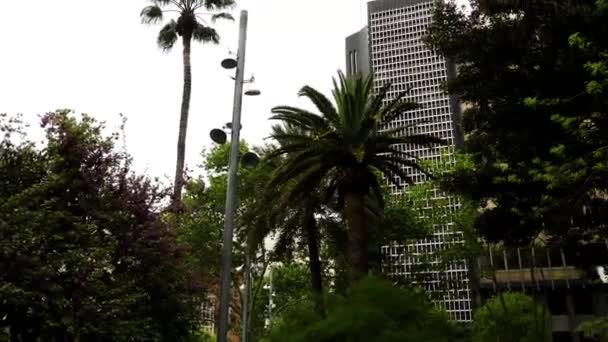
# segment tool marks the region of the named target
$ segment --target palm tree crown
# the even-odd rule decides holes
[[[415,155],[400,150],[398,146],[404,144],[414,144],[426,146],[441,143],[440,139],[425,135],[410,135],[412,125],[383,130],[383,124],[392,121],[405,112],[417,108],[415,103],[404,101],[405,92],[388,101],[387,96],[391,84],[385,86],[374,94],[372,77],[359,76],[347,78],[340,71],[338,79],[334,79],[333,102],[318,91],[308,86],[301,88],[299,95],[308,98],[317,109],[318,113],[288,106],[273,107],[271,120],[280,120],[281,124],[274,125],[271,135],[280,145],[272,156],[286,156],[286,160],[275,172],[271,185],[281,184],[290,180],[297,182],[292,191],[307,192],[322,185],[329,188],[329,192],[336,192],[343,203],[344,215],[348,228],[350,257],[355,277],[368,272],[364,198],[371,190],[379,198],[383,198],[377,174],[382,174],[397,185],[402,180],[411,182],[405,168],[412,168],[425,172],[417,163]]]
[[[145,7],[140,15],[144,24],[153,24],[163,22],[165,14],[172,13],[177,14],[177,21],[173,18],[161,28],[157,40],[159,46],[164,52],[172,49],[179,36],[182,40],[183,46],[183,75],[184,82],[179,126],[173,200],[172,207],[177,210],[181,207],[181,195],[184,182],[185,148],[192,83],[191,60],[191,41],[219,43],[219,36],[215,29],[207,25],[204,15],[209,15],[212,22],[219,18],[233,20],[230,14],[218,11],[234,5],[234,0],[150,0],[152,5]]]
[[[209,26],[204,16],[209,16],[212,23],[219,18],[228,19],[233,19],[229,13],[219,12],[234,5],[234,0],[150,0],[152,5],[145,7],[141,12],[142,22],[146,24],[155,24],[163,22],[167,13],[175,13],[178,20],[172,19],[161,28],[157,41],[160,48],[165,51],[171,50],[179,36],[201,42],[219,43],[219,36],[215,29]]]

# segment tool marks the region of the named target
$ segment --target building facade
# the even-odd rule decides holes
[[[560,248],[556,246],[548,247],[508,248],[489,245],[485,253],[479,256],[476,261],[477,267],[480,271],[478,292],[475,300],[481,303],[501,292],[522,292],[533,297],[547,308],[547,323],[552,332],[552,342],[589,342],[598,340],[584,338],[577,328],[582,322],[608,316],[608,277],[604,274],[605,266],[608,261],[608,242],[602,243],[588,243],[583,247]]]
[[[410,126],[408,134],[426,134],[441,138],[449,145],[459,147],[463,143],[460,131],[460,105],[456,98],[449,96],[442,87],[454,73],[454,67],[443,57],[438,55],[425,46],[423,39],[432,20],[433,0],[376,0],[368,3],[368,27],[346,39],[347,75],[368,70],[374,74],[374,87],[377,92],[389,82],[392,86],[388,94],[388,101],[409,90],[406,99],[420,104],[418,109],[406,112],[393,121],[385,123],[387,129],[405,126]],[[406,244],[396,244],[382,247],[384,258],[383,270],[389,275],[397,278],[414,279],[430,293],[437,304],[448,312],[456,321],[471,321],[472,314],[467,263],[463,260],[439,260],[438,253],[448,244],[463,243],[462,233],[455,231],[453,223],[448,220],[443,224],[436,225],[432,237]],[[412,154],[418,159],[442,163],[453,159],[452,149],[438,148],[426,148],[415,145],[398,146],[401,151]],[[430,193],[431,200],[441,200],[450,212],[459,208],[458,199],[442,193],[436,189]],[[415,183],[425,183],[425,175],[409,167],[406,172]],[[406,180],[401,180],[400,186],[390,184],[392,193],[397,194],[407,190]],[[361,66],[361,53],[368,52],[369,66]],[[368,51],[361,47],[364,42]]]
[[[358,74],[370,74],[369,45],[368,28],[365,27],[357,32],[346,38],[346,72],[347,76]]]

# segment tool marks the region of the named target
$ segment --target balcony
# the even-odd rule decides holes
[[[477,266],[479,277],[479,287],[484,288],[490,288],[519,286],[523,288],[530,287],[548,287],[552,288],[578,286],[584,287],[588,284],[602,282],[596,267],[608,264],[608,247],[604,244],[590,244],[578,249],[546,248],[510,248],[494,247],[488,248],[482,256],[477,259]]]

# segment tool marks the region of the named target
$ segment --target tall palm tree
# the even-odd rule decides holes
[[[177,17],[177,21],[173,18],[160,29],[156,44],[165,52],[171,51],[180,36],[183,47],[183,89],[179,127],[173,198],[174,207],[180,207],[182,189],[184,182],[184,172],[186,139],[192,83],[191,62],[191,44],[193,40],[204,43],[219,43],[219,36],[215,29],[210,26],[203,16],[209,16],[209,21],[214,22],[220,18],[232,20],[232,15],[220,11],[229,8],[234,5],[234,0],[149,0],[153,4],[146,7],[142,10],[140,15],[143,23],[148,24],[162,23],[166,14],[174,13]]]
[[[412,125],[383,130],[383,125],[392,121],[407,111],[417,108],[417,104],[403,100],[408,92],[401,93],[389,102],[387,95],[391,87],[388,83],[375,94],[371,77],[359,76],[348,78],[340,71],[338,79],[334,78],[333,103],[320,92],[308,86],[301,88],[299,95],[308,98],[317,109],[318,113],[290,106],[273,107],[271,120],[280,120],[285,127],[297,127],[297,130],[275,128],[271,135],[281,145],[271,156],[286,156],[286,161],[276,170],[271,184],[279,184],[291,180],[295,182],[294,191],[305,193],[325,182],[338,194],[348,230],[348,245],[352,276],[358,278],[368,272],[367,233],[365,222],[365,198],[371,191],[379,198],[383,198],[377,174],[382,174],[398,185],[399,179],[411,182],[405,168],[412,168],[424,172],[418,164],[415,156],[398,148],[399,144],[414,144],[426,146],[441,143],[440,139],[425,135],[410,135]]]

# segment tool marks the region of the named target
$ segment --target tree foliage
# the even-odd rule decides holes
[[[206,274],[205,279],[214,279],[219,277],[222,240],[226,199],[228,165],[230,150],[230,143],[222,145],[217,145],[202,153],[202,168],[204,177],[189,180],[186,186],[186,193],[184,199],[184,211],[178,215],[179,219],[178,231],[180,237],[192,247],[192,254],[195,259],[199,269]],[[236,218],[235,225],[235,256],[234,265],[239,267],[244,261],[245,246],[249,245],[250,252],[254,253],[270,229],[264,226],[271,223],[264,220],[269,214],[268,206],[273,204],[264,201],[265,186],[269,179],[270,171],[267,165],[260,163],[257,168],[249,169],[239,166],[237,172],[238,182]],[[250,149],[248,143],[240,142],[240,153],[242,154]],[[263,155],[264,151],[260,148],[252,149]],[[256,234],[261,234],[260,239]]]
[[[219,298],[219,283],[221,268],[221,257],[225,210],[230,142],[222,145],[216,145],[201,154],[203,177],[188,180],[183,201],[183,209],[177,216],[177,232],[180,240],[191,247],[189,264],[201,274],[204,289],[210,297]],[[260,163],[256,168],[248,169],[239,164],[237,171],[238,183],[232,264],[233,268],[233,281],[231,309],[232,314],[231,328],[234,333],[239,332],[242,312],[242,291],[238,288],[245,282],[244,267],[246,253],[250,255],[252,266],[253,292],[257,294],[260,280],[264,277],[268,260],[264,244],[265,237],[273,231],[272,225],[279,216],[274,209],[276,203],[265,199],[266,188],[272,169],[266,163]],[[240,155],[251,149],[263,157],[266,152],[264,148],[250,147],[244,140],[240,145]],[[254,314],[263,317],[264,312]],[[255,323],[257,317],[249,318]]]
[[[473,165],[451,179],[452,186],[486,206],[476,225],[485,237],[493,241],[502,240],[509,244],[526,244],[543,232],[557,241],[592,239],[594,235],[605,235],[607,189],[606,176],[608,123],[607,104],[605,89],[608,22],[605,6],[586,0],[563,2],[548,0],[526,1],[507,1],[480,0],[472,2],[472,10],[469,14],[458,9],[454,2],[438,5],[428,40],[431,45],[457,65],[458,75],[448,83],[448,91],[459,96],[466,106],[463,118],[466,151],[473,158]]]
[[[265,275],[253,290],[255,295],[252,299],[253,303],[250,339],[254,341],[258,341],[267,335],[276,321],[284,313],[302,304],[311,305],[314,303],[310,286],[310,281],[309,268],[304,264],[293,261],[284,263],[275,264],[268,268]],[[272,272],[272,293],[273,297],[272,318],[269,311],[270,287],[270,272]]]
[[[116,135],[108,137],[102,135],[103,126],[85,114],[79,121],[67,111],[57,111],[42,116],[41,122],[46,134],[46,140],[40,149],[29,141],[14,138],[19,129],[3,115],[0,126],[7,134],[0,144],[0,302],[0,328],[7,328],[12,341],[178,341],[187,337],[197,320],[196,283],[181,263],[183,251],[156,211],[165,194],[149,180],[131,173],[129,157],[113,148]]]

